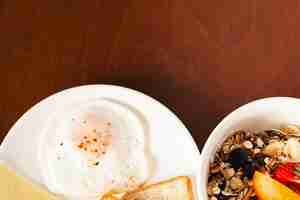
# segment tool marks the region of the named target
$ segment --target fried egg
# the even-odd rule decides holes
[[[122,192],[134,189],[145,182],[150,177],[150,158],[149,154],[146,150],[146,136],[143,121],[138,113],[125,105],[106,99],[99,99],[92,101],[84,102],[65,107],[53,116],[43,135],[40,150],[40,156],[41,168],[45,184],[51,192],[61,194],[70,199],[98,199],[108,192]]]

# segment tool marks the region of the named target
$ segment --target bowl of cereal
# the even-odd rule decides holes
[[[250,200],[260,199],[264,200],[273,199],[281,199],[280,195],[284,195],[284,199],[300,199],[300,103],[300,99],[285,97],[275,97],[257,100],[242,106],[225,117],[213,131],[204,146],[201,153],[201,162],[200,167],[201,179],[199,179],[199,192],[201,200]]]

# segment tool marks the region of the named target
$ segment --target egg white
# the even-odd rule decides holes
[[[43,135],[41,142],[40,153],[41,169],[43,174],[45,185],[49,187],[50,191],[63,195],[70,199],[98,199],[106,193],[112,191],[121,192],[134,189],[147,180],[150,175],[150,157],[146,151],[145,146],[147,141],[143,121],[137,113],[128,107],[108,99],[99,99],[80,103],[74,105],[66,106],[52,117]],[[105,154],[99,157],[83,151],[76,146],[76,138],[83,132],[89,132],[97,129],[97,134],[101,135],[104,132],[111,134],[111,143],[107,148]],[[105,123],[111,123],[109,130],[104,127]]]

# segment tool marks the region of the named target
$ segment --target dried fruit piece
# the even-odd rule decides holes
[[[244,171],[244,175],[248,178],[252,178],[254,173],[257,168],[259,168],[257,163],[255,162],[257,161],[250,161],[246,163],[245,164],[243,170]]]
[[[229,162],[232,166],[234,169],[238,169],[244,165],[247,161],[249,156],[248,157],[248,152],[245,150],[241,148],[238,148],[230,152],[229,158]]]
[[[222,169],[221,165],[215,163],[211,165],[210,166],[210,173],[214,174],[220,172],[221,168]]]
[[[300,162],[300,141],[299,143],[298,139],[294,138],[289,138],[286,144],[285,149],[286,150],[284,150],[286,154],[291,160],[291,161]]]
[[[269,144],[263,149],[263,153],[268,156],[275,156],[279,155],[283,152],[284,144],[283,142],[279,141],[274,141]]]
[[[274,179],[275,179],[284,184],[291,184],[297,188],[299,191],[300,189],[300,163],[288,163],[278,167],[273,174]]]
[[[260,153],[259,153],[255,155],[254,158],[261,167],[265,165],[265,164],[264,160],[266,156],[264,154]]]

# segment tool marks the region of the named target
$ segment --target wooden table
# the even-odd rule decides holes
[[[0,107],[0,134],[3,138],[11,126],[27,109],[45,97],[63,89],[84,84],[100,84],[105,83],[121,85],[139,90],[159,100],[171,108],[182,120],[191,131],[200,148],[212,130],[224,116],[239,106],[255,99],[272,96],[300,96],[300,2],[296,0],[282,1],[233,0],[229,1],[221,0],[206,1],[202,0],[161,0],[157,1],[123,0],[51,0],[47,1],[29,0],[24,1],[10,0],[0,0],[0,61],[1,71],[0,88],[1,92]]]

